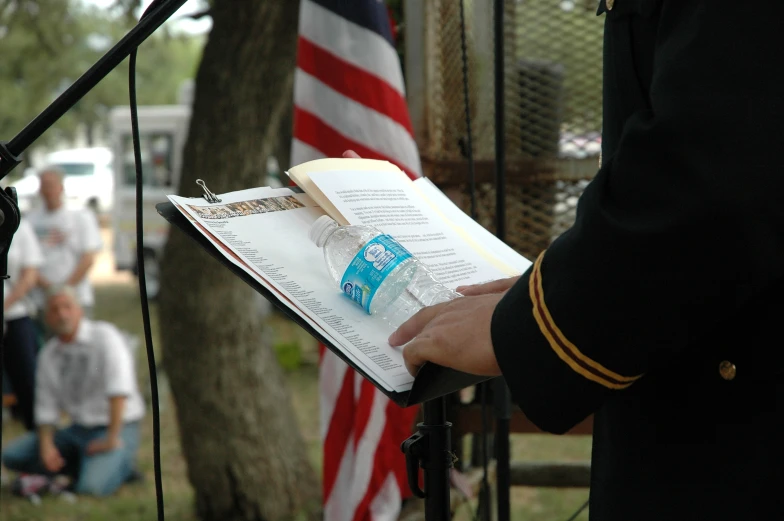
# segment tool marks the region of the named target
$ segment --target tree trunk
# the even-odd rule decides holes
[[[307,458],[306,447],[293,411],[284,378],[263,328],[263,314],[258,295],[179,232],[172,229],[163,257],[160,311],[164,363],[176,405],[183,451],[188,464],[188,476],[195,490],[198,516],[205,521],[319,519],[320,491],[318,479]],[[198,72],[189,137],[185,149],[179,194],[190,196],[201,194],[195,180],[200,177],[216,193],[263,185],[267,155],[275,155],[284,167],[288,161],[291,135],[292,99],[299,1],[291,0],[216,0],[212,9],[213,25]]]

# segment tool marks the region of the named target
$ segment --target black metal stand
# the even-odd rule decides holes
[[[430,521],[449,521],[451,517],[450,488],[450,471],[454,463],[454,456],[451,450],[451,423],[446,421],[446,399],[443,397],[423,403],[424,421],[417,426],[419,430],[401,445],[406,457],[409,487],[416,496],[425,499],[425,520]],[[420,466],[424,471],[424,491],[419,486],[419,470]]]

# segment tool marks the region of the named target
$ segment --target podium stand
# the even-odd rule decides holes
[[[393,392],[377,386],[387,397],[401,407],[423,404],[424,421],[418,425],[418,432],[403,443],[402,449],[406,456],[409,486],[415,495],[425,500],[426,521],[447,521],[451,518],[449,469],[453,466],[450,432],[451,424],[446,421],[445,396],[490,379],[491,377],[472,375],[426,362],[420,370],[414,380],[411,390],[404,392]],[[352,361],[330,340],[317,331],[300,316],[281,302],[279,298],[239,267],[227,259],[214,244],[201,234],[185,216],[170,201],[156,205],[157,212],[170,223],[188,236],[225,267],[245,282],[336,355],[355,371],[373,383],[373,379]],[[424,469],[424,491],[419,487],[418,468]]]

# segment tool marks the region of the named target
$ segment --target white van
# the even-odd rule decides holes
[[[154,299],[159,289],[159,263],[169,231],[168,222],[158,215],[155,207],[158,203],[167,201],[166,195],[178,193],[183,148],[186,141],[190,118],[190,107],[184,105],[138,106],[138,113],[143,171],[143,250],[148,296]],[[130,110],[127,106],[111,108],[109,115],[109,120],[112,148],[114,155],[114,208],[112,220],[116,269],[138,273],[136,258],[136,239],[135,186],[136,174],[131,131]]]
[[[56,151],[46,155],[44,166],[56,166],[64,172],[64,197],[66,207],[70,209],[92,208],[97,214],[106,214],[112,210],[114,197],[113,153],[109,148],[97,147],[93,148],[79,148]],[[20,211],[26,213],[42,204],[39,194],[39,169],[27,169],[23,178],[11,184],[16,189]]]

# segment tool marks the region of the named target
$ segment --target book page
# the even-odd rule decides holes
[[[432,183],[431,179],[421,178],[413,182],[414,186],[424,198],[455,225],[461,228],[464,235],[471,237],[476,243],[502,260],[515,269],[520,274],[524,273],[532,264],[530,260],[521,255],[490,232],[463,211]]]
[[[324,213],[306,194],[297,194],[286,188],[278,189],[265,188],[222,194],[220,203],[211,204],[203,199],[169,196],[170,200],[198,223],[200,231],[213,242],[222,243],[221,247],[234,262],[252,271],[265,287],[274,289],[282,298],[283,302],[334,341],[335,345],[384,388],[398,392],[410,390],[413,379],[404,366],[401,350],[388,345],[387,338],[394,330],[377,317],[369,315],[341,292],[329,277],[321,249],[311,242],[308,235],[311,224]]]
[[[263,273],[255,269],[238,255],[225,242],[221,240],[195,216],[205,213],[212,209],[212,205],[208,204],[202,199],[188,199],[176,197],[169,197],[177,209],[189,219],[196,229],[212,243],[231,262],[239,267],[266,289],[278,297],[279,301],[302,318],[312,327],[326,338],[330,339],[337,345],[339,341],[331,337],[330,332],[324,330],[317,324],[285,294],[275,287],[270,280],[264,278]],[[255,198],[276,196],[274,189],[268,188],[260,188],[252,190],[248,190],[245,196]],[[349,359],[370,374],[374,374],[366,368],[363,362],[359,360],[351,353],[346,353]],[[392,390],[381,381],[380,382],[385,389]],[[285,189],[286,196],[291,193],[289,189]],[[185,201],[184,206],[176,201]]]
[[[329,215],[337,222],[342,225],[349,224],[348,220],[343,216],[330,199],[323,194],[317,185],[313,183],[310,177],[313,173],[324,172],[344,171],[348,170],[374,172],[387,172],[394,173],[404,179],[408,179],[406,175],[396,166],[392,163],[387,161],[358,158],[324,158],[303,163],[290,168],[286,173],[294,183],[306,193]]]
[[[439,212],[438,207],[429,203],[402,172],[384,171],[343,171],[336,172],[311,172],[309,178],[351,224],[371,225],[392,236],[415,256],[429,267],[441,283],[452,289],[462,285],[476,284],[521,274],[514,263],[508,263],[500,256],[468,237],[464,231]]]

